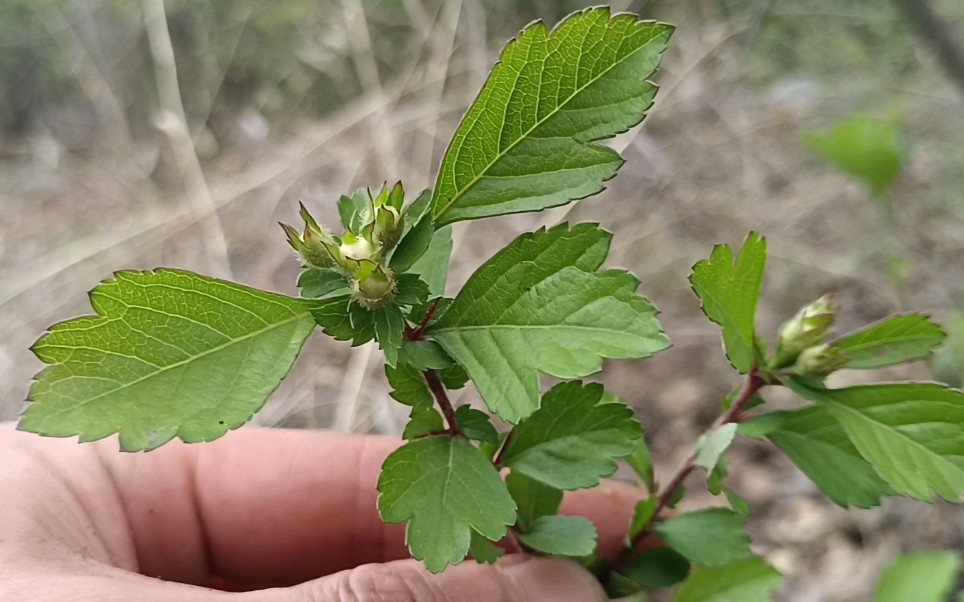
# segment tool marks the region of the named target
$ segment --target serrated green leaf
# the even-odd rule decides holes
[[[310,306],[310,311],[315,321],[326,335],[330,336],[337,340],[351,340],[355,333],[350,321],[350,298],[347,294],[329,298],[314,302]]]
[[[454,361],[437,342],[429,340],[420,340],[418,341],[404,341],[400,354],[400,362],[411,366],[419,370],[442,370],[454,365]]]
[[[723,567],[715,568],[697,567],[682,585],[672,602],[770,602],[774,593],[782,581],[782,575],[759,558],[754,557]]]
[[[656,513],[659,503],[658,497],[651,497],[640,501],[636,504],[627,539],[630,542],[634,541],[652,521]]]
[[[877,473],[899,493],[922,500],[930,500],[935,493],[949,501],[960,501],[964,488],[964,393],[939,384],[929,383],[909,383],[869,385],[839,389],[820,389],[790,380],[791,389],[802,397],[825,408],[840,424],[861,455],[873,466]]]
[[[61,437],[79,435],[81,441],[93,441],[119,432],[121,449],[128,451],[151,450],[176,437],[187,442],[211,441],[248,421],[285,376],[314,326],[308,302],[178,270],[163,269],[150,272],[123,271],[94,288],[89,297],[97,315],[82,317],[57,324],[32,347],[36,356],[49,366],[38,375],[30,391],[31,402],[20,420],[20,430]]]
[[[684,514],[659,523],[654,528],[667,545],[697,564],[713,567],[720,567],[747,558],[750,554],[750,539],[745,530],[745,519],[730,510],[718,508],[713,508]]]
[[[723,486],[722,490],[725,497],[732,510],[738,515],[743,518],[747,518],[751,512],[751,508],[748,502],[743,497],[727,486]]]
[[[941,344],[946,335],[940,326],[924,315],[916,314],[889,318],[863,329],[845,336],[832,344],[843,351],[848,360],[846,367],[857,369],[872,369],[924,358],[928,357],[937,346]]]
[[[464,405],[457,408],[455,414],[456,421],[458,424],[462,435],[470,439],[494,444],[498,444],[499,440],[499,433],[492,424],[489,416],[485,413]]]
[[[509,423],[517,423],[539,407],[539,371],[561,378],[578,378],[600,370],[603,358],[637,358],[649,356],[669,346],[659,324],[653,304],[635,293],[639,282],[631,274],[618,270],[596,271],[607,256],[611,235],[594,224],[563,225],[522,235],[478,269],[438,321],[427,330],[467,372],[491,410]]]
[[[889,190],[901,171],[904,155],[900,139],[899,125],[894,119],[884,120],[861,116],[855,116],[840,122],[828,133],[808,133],[804,138],[806,145],[830,164],[848,174],[861,180],[874,196],[881,196]]]
[[[518,524],[525,530],[530,529],[535,520],[541,517],[556,514],[561,504],[563,497],[563,492],[533,479],[521,473],[511,472],[506,479],[507,488],[517,505]]]
[[[385,371],[389,383],[392,388],[391,397],[403,404],[411,406],[424,405],[433,406],[434,399],[420,371],[407,364],[400,364],[394,367],[386,365]]]
[[[694,265],[690,280],[693,289],[701,301],[703,311],[710,320],[721,326],[725,350],[732,365],[742,374],[749,372],[756,361],[754,323],[766,260],[766,240],[757,233],[751,232],[742,246],[739,256],[735,261],[730,247],[726,245],[715,246],[709,259],[701,261]]]
[[[624,459],[627,463],[642,481],[649,493],[654,493],[656,488],[652,459],[648,445],[645,439],[645,434],[644,432],[634,452]]]
[[[457,364],[455,364],[438,372],[440,379],[447,389],[451,390],[455,390],[463,388],[469,379],[467,374],[463,368]]]
[[[781,414],[767,437],[822,491],[833,501],[839,505],[869,508],[878,506],[884,496],[893,495],[893,491],[856,449],[841,426],[825,408],[811,407]]]
[[[375,312],[367,309],[352,301],[349,306],[348,311],[352,332],[352,346],[356,347],[374,339],[376,335],[375,326]]]
[[[396,305],[390,305],[373,312],[375,337],[385,356],[387,363],[392,366],[397,364],[399,352],[402,346],[405,324],[405,320],[400,308]]]
[[[505,551],[497,546],[492,542],[473,530],[471,540],[469,554],[478,563],[490,564],[494,563],[505,554]]]
[[[418,275],[409,273],[398,275],[397,290],[393,301],[396,305],[403,306],[416,306],[426,301],[430,294],[428,286]]]
[[[371,220],[371,217],[373,205],[367,188],[362,188],[349,195],[342,195],[338,202],[338,210],[342,225],[356,235],[360,234],[365,224]]]
[[[961,558],[956,552],[931,550],[899,556],[885,569],[877,585],[874,596],[874,602],[945,602],[954,590],[961,567]]]
[[[431,405],[418,404],[414,406],[410,414],[409,421],[403,431],[402,438],[408,440],[439,433],[445,429],[443,418],[439,412]]]
[[[530,548],[546,554],[559,556],[578,557],[588,556],[595,551],[597,543],[597,532],[594,524],[586,518],[554,515],[539,517],[533,521],[528,531],[517,536],[520,542]]]
[[[577,381],[558,384],[545,394],[541,408],[516,427],[503,456],[503,465],[559,489],[567,490],[597,486],[600,478],[614,473],[617,468],[615,458],[626,456],[635,450],[641,435],[641,429],[632,409],[621,402],[605,402],[603,386],[593,383],[583,385]]]
[[[436,230],[427,249],[421,256],[409,269],[409,273],[416,274],[428,285],[431,296],[439,297],[445,294],[450,259],[453,247],[452,234],[452,228],[448,226]]]
[[[435,231],[432,214],[429,210],[431,202],[431,191],[427,190],[422,192],[405,214],[405,222],[404,233],[390,260],[389,266],[398,272],[406,272],[424,255],[433,239]]]
[[[378,486],[381,493],[378,504],[383,519],[390,523],[408,523],[406,541],[413,557],[423,561],[430,571],[441,572],[447,565],[462,562],[469,550],[473,531],[492,541],[500,540],[517,518],[515,505],[495,467],[480,451],[462,437],[427,437],[408,443],[391,454],[384,463]]]
[[[658,548],[634,555],[623,569],[621,575],[639,588],[663,588],[670,587],[683,580],[690,574],[691,566],[690,561],[677,552],[669,548]]]
[[[705,469],[708,473],[712,474],[721,458],[733,442],[737,431],[737,423],[728,423],[720,426],[701,436],[697,442],[695,464]]]
[[[598,193],[624,162],[614,150],[592,143],[619,134],[640,123],[651,104],[657,88],[645,80],[655,72],[673,28],[668,25],[644,21],[627,14],[612,16],[608,8],[600,7],[573,14],[551,31],[540,21],[529,26],[505,47],[485,86],[462,120],[440,166],[433,203],[437,224],[549,208]]]
[[[344,294],[348,292],[348,281],[340,271],[326,268],[309,267],[303,271],[299,277],[297,284],[301,291],[301,297],[311,299],[318,299],[329,295]]]

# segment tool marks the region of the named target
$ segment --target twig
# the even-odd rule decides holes
[[[454,436],[460,434],[460,429],[456,418],[454,409],[452,404],[448,398],[446,389],[435,371],[429,370],[423,373],[428,385],[434,396],[443,414],[448,425],[448,434]]]
[[[637,546],[653,533],[653,524],[659,513],[666,509],[677,495],[685,480],[695,469],[696,451],[694,450],[677,471],[666,486],[662,488],[658,498],[657,505],[649,521],[622,551],[613,566],[616,571],[630,561]],[[739,396],[733,403],[726,413],[720,416],[707,431],[707,433],[723,425],[741,421],[745,408],[756,394],[768,383],[760,373],[758,369],[752,369],[748,375],[746,383]]]
[[[927,0],[898,0],[897,3],[908,20],[914,25],[922,42],[931,48],[947,77],[959,88],[960,92],[964,95],[964,48],[957,42],[960,38],[951,30],[951,26],[938,14]]]
[[[203,231],[203,241],[211,270],[218,276],[231,277],[231,272],[227,241],[217,213],[217,209],[206,180],[187,123],[187,119],[178,82],[174,53],[167,22],[164,0],[144,0],[144,24],[153,60],[161,112],[157,121],[158,127],[169,136],[188,197],[192,205],[206,214],[200,224]]]

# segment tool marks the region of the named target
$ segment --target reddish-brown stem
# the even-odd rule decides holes
[[[413,341],[422,339],[425,330],[437,312],[439,300],[435,300],[427,310],[425,315],[417,327],[413,328],[406,327],[406,338]]]
[[[437,373],[431,370],[423,371],[426,381],[437,402],[448,425],[448,433],[453,436],[460,434],[460,429],[457,422],[453,406],[447,396],[446,390]]]
[[[501,446],[499,449],[497,454],[493,460],[493,464],[498,468],[501,467],[504,455],[510,443],[515,431],[513,429],[508,432]]]
[[[669,481],[666,486],[662,487],[658,496],[657,506],[648,524],[633,538],[628,546],[623,549],[620,555],[613,564],[614,570],[618,570],[631,560],[634,551],[640,543],[652,534],[653,524],[659,513],[666,509],[677,495],[687,477],[695,470],[696,451],[694,450]],[[723,425],[740,421],[747,406],[757,393],[768,383],[758,369],[754,369],[747,375],[747,380],[743,388],[728,410],[717,419],[707,432],[711,431]]]

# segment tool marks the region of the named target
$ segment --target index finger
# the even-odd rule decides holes
[[[232,433],[216,442],[202,445],[178,445],[144,455],[110,455],[110,463],[125,502],[143,573],[181,581],[204,582],[204,574],[243,584],[282,585],[297,583],[363,564],[406,558],[403,525],[385,525],[378,515],[376,486],[382,462],[402,442],[390,437],[349,435],[326,432],[247,428]],[[633,489],[611,483],[592,491],[577,492],[566,497],[562,512],[587,516],[597,524],[602,551],[612,554],[622,543],[638,493]]]

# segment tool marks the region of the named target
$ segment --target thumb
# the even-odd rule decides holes
[[[328,602],[348,601],[359,602],[604,602],[608,599],[600,585],[590,573],[569,560],[528,557],[513,554],[492,565],[483,565],[468,561],[438,574],[429,573],[417,560],[403,560],[380,564],[365,565],[284,590],[276,590],[280,597],[265,598],[265,602]]]

